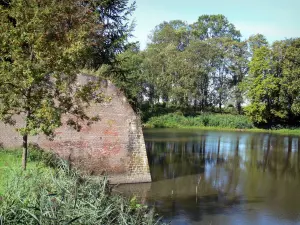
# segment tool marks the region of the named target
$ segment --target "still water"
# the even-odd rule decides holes
[[[265,133],[228,132],[196,130],[162,129],[145,129],[144,133],[151,174],[153,182],[148,184],[122,185],[116,190],[127,196],[136,195],[143,203],[156,207],[156,212],[163,216],[163,221],[173,224],[234,225],[261,224],[265,225],[290,224],[300,224],[300,138],[292,136],[283,136]]]

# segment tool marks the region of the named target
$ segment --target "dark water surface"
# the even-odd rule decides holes
[[[125,195],[135,195],[148,205],[154,205],[158,213],[163,217],[166,222],[171,221],[171,224],[231,225],[264,224],[262,225],[300,224],[300,137],[282,136],[264,133],[255,133],[195,130],[163,129],[146,129],[144,132],[152,179],[153,183],[147,184],[125,185],[119,186],[117,190]]]

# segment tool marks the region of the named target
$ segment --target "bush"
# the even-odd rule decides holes
[[[185,117],[179,114],[173,113],[174,114],[169,114],[161,116],[155,117],[150,118],[148,122],[144,125],[147,127],[158,128],[167,128],[190,127],[218,127],[222,128],[241,129],[249,129],[254,128],[253,124],[246,116],[240,115],[216,114],[204,114],[194,117]]]

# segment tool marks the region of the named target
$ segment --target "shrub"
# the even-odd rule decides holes
[[[185,117],[179,114],[173,113],[174,114],[169,114],[161,116],[155,117],[150,118],[148,122],[146,123],[145,127],[160,128],[166,128],[189,127],[218,127],[222,128],[241,129],[249,129],[254,128],[253,124],[246,116],[240,115],[216,114],[204,114],[194,117]]]

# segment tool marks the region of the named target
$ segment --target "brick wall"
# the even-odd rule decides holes
[[[89,126],[84,126],[79,133],[65,124],[67,117],[62,118],[63,125],[55,131],[55,138],[51,141],[42,135],[30,138],[30,142],[36,143],[42,148],[56,152],[63,158],[69,160],[78,168],[92,174],[98,175],[104,172],[108,174],[112,183],[127,183],[150,182],[151,180],[143,134],[140,120],[136,115],[123,94],[112,83],[108,82],[106,86],[102,89],[106,96],[111,98],[111,100],[100,104],[95,104],[89,107],[87,113],[92,116],[99,116],[100,120]],[[22,139],[15,129],[22,126],[23,122],[22,117],[17,117],[17,123],[15,127],[8,126],[0,122],[0,144],[6,147],[21,147]],[[85,76],[79,76],[78,82],[84,83],[92,77]]]

